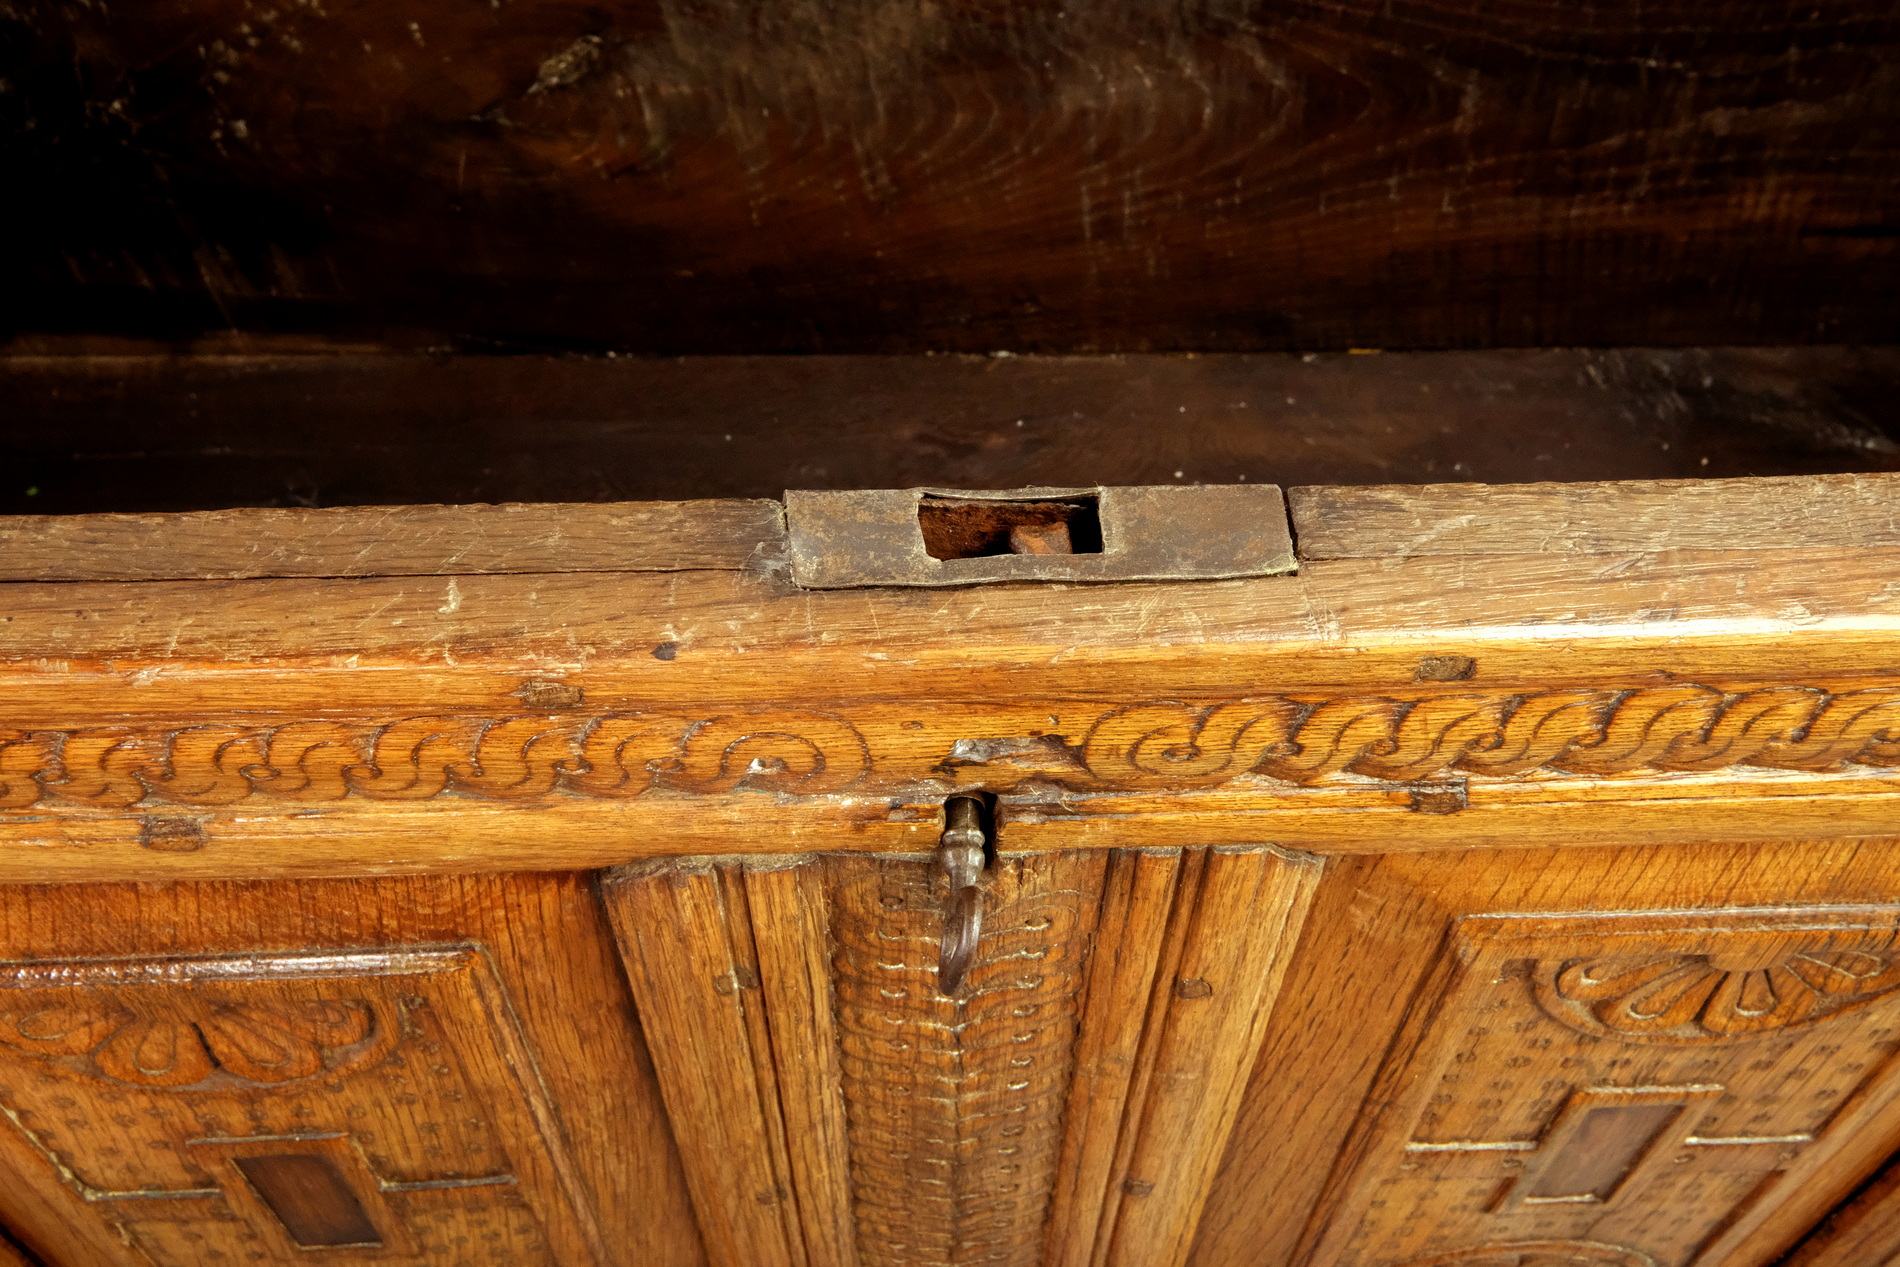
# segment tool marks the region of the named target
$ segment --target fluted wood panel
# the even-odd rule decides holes
[[[710,1253],[716,1263],[941,1267],[963,1264],[1109,1263],[1161,1267],[1185,1255],[1211,1170],[1222,1152],[1318,867],[1313,861],[1260,848],[1231,851],[1091,851],[1002,857],[985,873],[985,928],[965,985],[949,995],[936,988],[945,885],[930,862],[905,857],[646,863],[613,876],[604,889],[648,1029]]]

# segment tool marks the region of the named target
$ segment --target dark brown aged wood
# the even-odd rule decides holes
[[[110,581],[592,572],[596,573],[739,569],[774,558],[783,539],[782,513],[777,501],[711,501],[548,505],[523,504],[312,509],[245,509],[185,514],[114,514],[0,517],[0,581]]]
[[[327,330],[479,346],[759,352],[1596,345],[1624,342],[1888,341],[1900,332],[1895,13],[1856,0],[1665,0],[1639,5],[1487,5],[1472,1],[923,5],[881,0],[586,4],[563,0],[273,7],[270,21],[244,0],[136,6],[14,5],[3,119],[16,204],[0,267],[9,325],[35,331]]]
[[[83,343],[84,355],[0,357],[0,513],[29,514],[214,510],[232,506],[380,505],[780,497],[784,490],[1239,483],[1358,485],[1472,480],[1492,483],[1810,474],[1900,469],[1900,427],[1889,405],[1900,390],[1900,347],[1730,348],[1349,354],[1042,357],[710,357],[679,360],[526,356],[274,355],[258,339],[199,345],[202,355],[125,355],[127,344]]]
[[[1542,553],[1609,554],[1664,549],[1727,548],[1744,544],[1753,549],[1886,548],[1900,545],[1900,474],[1839,474],[1757,479],[1631,481],[1513,485],[1453,484],[1294,488],[1287,495],[1303,560]]]

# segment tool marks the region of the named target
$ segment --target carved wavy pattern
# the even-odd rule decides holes
[[[893,786],[930,778],[941,771],[917,760],[914,739],[876,754],[857,727],[831,712],[732,713],[699,720],[650,713],[512,717],[428,716],[381,722],[298,721],[274,726],[208,725],[153,732],[118,729],[51,731],[0,730],[0,810],[50,803],[114,810],[149,802],[213,808],[256,797],[291,802],[425,799],[444,795],[515,801],[558,795],[625,799],[659,788],[697,794],[749,789],[807,796],[861,786],[875,765]],[[1091,789],[1202,787],[1251,774],[1304,784],[1343,772],[1382,780],[1411,781],[1453,772],[1507,777],[1542,770],[1594,775],[1752,766],[1802,771],[1900,767],[1900,687],[1832,693],[1814,687],[1774,687],[1732,695],[1695,685],[1618,691],[1561,691],[1516,695],[1449,694],[1414,700],[1364,696],[1317,701],[1272,697],[1220,704],[1144,703],[1114,709],[1093,722],[1078,753],[1058,742],[989,740],[982,744],[1027,746],[958,765],[983,767],[1009,783],[1036,776]]]
[[[1103,716],[1085,738],[1082,760],[1095,779],[1130,786],[1212,785],[1250,772],[1301,784],[1341,772],[1405,782],[1458,771],[1482,775],[1518,775],[1541,769],[1605,776],[1640,770],[1693,771],[1744,765],[1803,771],[1900,766],[1900,689],[1880,688],[1834,694],[1811,687],[1772,687],[1733,696],[1697,685],[1620,691],[1557,691],[1524,695],[1445,694],[1418,701],[1352,697],[1309,704],[1277,697],[1204,707],[1167,703],[1131,706]]]
[[[123,808],[149,801],[208,807],[231,804],[255,796],[295,802],[339,800],[351,796],[398,801],[450,795],[520,801],[558,793],[627,798],[661,787],[693,792],[718,792],[740,787],[808,795],[838,791],[860,780],[870,763],[864,740],[850,724],[826,712],[790,712],[724,715],[697,721],[655,714],[619,714],[596,717],[414,717],[383,723],[297,722],[274,727],[211,725],[154,733],[102,729],[70,732],[0,731],[0,808],[24,808],[45,800],[95,808]]]
[[[895,864],[840,893],[836,924],[835,983],[860,1254],[865,1267],[916,1267],[970,1263],[1033,1266],[1041,1261],[1046,1213],[1055,1175],[1078,1020],[1077,994],[1082,980],[1085,898],[1065,891],[1011,897],[1012,879],[993,875],[980,956],[957,997],[936,991],[942,899],[915,865]]]
[[[1408,1263],[1404,1267],[1659,1267],[1655,1259],[1639,1250],[1602,1243],[1570,1240],[1541,1240],[1503,1243],[1440,1255]]]
[[[199,1090],[221,1085],[269,1086],[335,1073],[362,1062],[375,1052],[380,1024],[371,1006],[361,1001],[310,1001],[297,1004],[198,1001],[181,995],[168,998],[161,1008],[63,991],[63,997],[0,1013],[0,1043],[83,1075],[150,1089]]]
[[[1725,965],[1705,955],[1648,955],[1539,966],[1536,988],[1539,1005],[1552,1017],[1582,1032],[1629,1041],[1668,1044],[1697,1044],[1764,1035],[1811,1024],[1868,1004],[1900,987],[1900,956],[1882,952],[1818,948],[1788,952],[1765,966]]]

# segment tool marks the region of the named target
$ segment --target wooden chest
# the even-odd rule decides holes
[[[46,1264],[375,1263],[796,1267],[998,1264],[1061,1267],[1756,1267],[1798,1250],[1801,1267],[1871,1267],[1900,1246],[1882,1171],[1900,1128],[1900,476],[1680,482],[1254,490],[1205,514],[1209,488],[1146,520],[1110,520],[1098,558],[1046,553],[840,564],[876,527],[770,501],[101,515],[0,521],[0,1166],[0,1216]],[[1240,561],[1115,580],[1115,560],[1148,547],[1177,562],[1214,536]],[[1002,503],[1102,507],[1116,490],[1042,491]],[[946,839],[977,872],[972,896],[945,869]],[[944,941],[975,934],[952,988]],[[923,532],[910,509],[875,531]]]

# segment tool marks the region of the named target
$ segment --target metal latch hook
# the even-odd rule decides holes
[[[982,922],[982,895],[978,882],[987,860],[982,801],[974,797],[960,796],[945,801],[945,825],[937,855],[950,881],[940,953],[939,992],[951,994],[961,986],[975,958]]]

